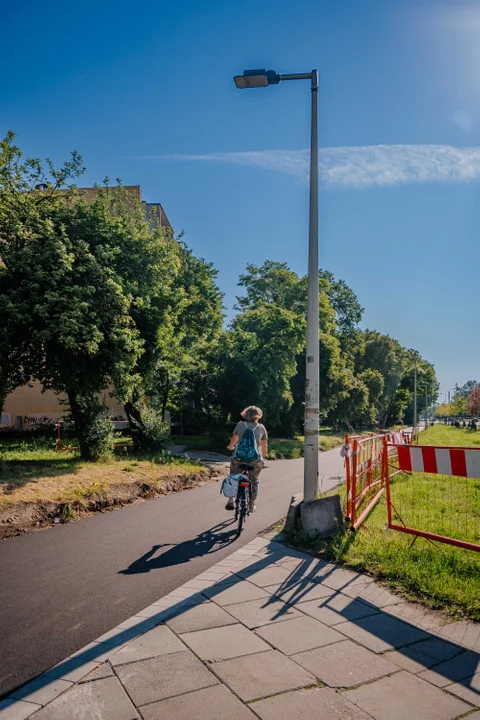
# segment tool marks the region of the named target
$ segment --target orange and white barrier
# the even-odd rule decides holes
[[[401,430],[385,432],[367,436],[345,435],[345,444],[341,449],[341,456],[345,458],[347,495],[346,502],[346,516],[352,530],[357,529],[364,521],[383,494],[385,487],[384,448],[385,442],[392,444],[389,454],[395,453],[393,447],[404,447],[408,449],[417,438],[416,429],[409,431]]]
[[[480,477],[480,449],[457,447],[412,446],[404,445],[392,445],[385,437],[384,442],[383,481],[385,490],[387,510],[387,522],[386,529],[394,530],[407,534],[422,537],[432,541],[438,541],[466,549],[480,552],[480,544],[469,542],[454,538],[407,526],[394,506],[391,497],[391,478],[401,472],[413,473],[417,472],[475,479]],[[394,512],[402,524],[394,523],[393,516]],[[390,474],[390,464],[395,466],[396,472]],[[392,451],[398,459],[391,455]]]
[[[398,446],[398,469],[407,472],[417,472],[435,474],[451,475],[459,477],[480,478],[480,449],[452,447],[412,446]]]

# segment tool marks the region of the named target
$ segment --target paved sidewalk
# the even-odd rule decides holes
[[[364,575],[357,574],[289,548],[273,539],[259,537],[216,565],[88,645],[0,703],[0,720],[135,720],[245,720],[256,718],[267,720],[340,720],[452,720],[456,718],[480,719],[480,624],[453,621],[402,600]]]

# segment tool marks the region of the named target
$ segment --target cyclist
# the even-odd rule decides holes
[[[248,465],[249,469],[249,478],[251,483],[250,500],[249,508],[250,512],[254,512],[256,508],[255,503],[258,493],[259,479],[259,475],[263,467],[263,460],[267,455],[267,446],[268,436],[266,428],[258,422],[262,417],[263,413],[261,409],[255,406],[249,406],[240,413],[243,420],[238,423],[234,431],[228,449],[235,452],[231,459],[230,470],[231,474],[241,473],[241,465]],[[242,438],[247,430],[253,431],[256,448],[256,455],[258,459],[248,460],[248,463],[242,455]],[[234,498],[229,498],[225,507],[228,510],[234,510],[235,505]]]

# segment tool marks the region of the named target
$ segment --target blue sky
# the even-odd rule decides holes
[[[435,364],[443,391],[480,375],[478,322],[480,148],[480,2],[391,0],[317,0],[146,1],[137,6],[123,0],[76,4],[26,1],[3,8],[3,62],[1,70],[0,133],[13,128],[26,154],[63,160],[73,148],[82,152],[88,172],[81,184],[119,177],[127,184],[141,184],[146,201],[160,201],[177,232],[182,230],[195,252],[214,262],[230,313],[237,291],[236,283],[247,262],[285,261],[300,274],[306,271],[308,200],[305,150],[309,142],[309,84],[288,82],[265,90],[237,91],[231,78],[245,68],[266,67],[289,73],[319,69],[321,170],[320,207],[320,264],[351,285],[365,309],[364,326],[388,333]]]

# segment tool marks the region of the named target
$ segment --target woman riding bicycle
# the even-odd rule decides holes
[[[248,406],[241,413],[243,420],[238,423],[235,429],[227,450],[234,450],[234,454],[231,459],[230,470],[230,474],[242,473],[241,466],[249,465],[249,477],[251,484],[249,508],[250,512],[254,512],[256,508],[255,503],[258,493],[259,479],[259,475],[263,467],[263,460],[267,455],[267,444],[268,436],[266,428],[258,422],[262,417],[263,413],[261,409],[255,406]],[[252,430],[256,446],[258,459],[246,461],[242,457],[242,439],[247,430]],[[234,498],[229,498],[225,507],[228,510],[234,510],[235,507]]]

